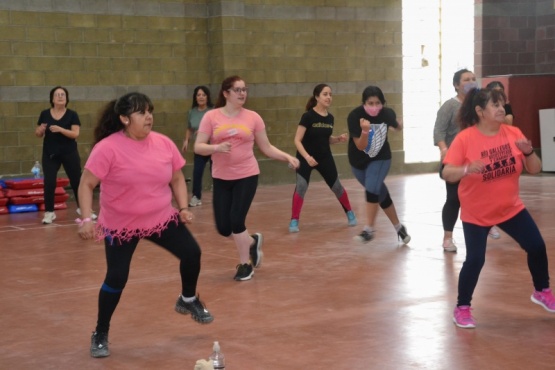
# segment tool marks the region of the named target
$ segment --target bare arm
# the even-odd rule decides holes
[[[340,143],[345,142],[348,140],[348,137],[346,133],[344,133],[338,136],[330,136],[329,143],[332,144]]]
[[[298,125],[294,140],[294,143],[299,153],[306,160],[308,164],[312,167],[316,166],[319,163],[307,152],[302,143],[302,141],[306,132],[306,127],[302,126],[303,125]]]
[[[270,143],[265,129],[255,133],[255,141],[258,146],[263,153],[270,158],[281,161],[289,163],[290,167],[295,168],[299,168],[299,160],[296,158],[280,150],[274,146]]]
[[[179,210],[180,221],[186,224],[192,222],[193,217],[192,213],[188,209],[188,197],[187,188],[184,176],[180,168],[172,173],[172,178],[170,184],[171,189]]]
[[[483,162],[479,160],[473,162],[465,165],[459,166],[450,164],[446,164],[442,172],[442,177],[445,181],[455,183],[461,180],[462,178],[471,174],[478,174],[482,172],[485,166]]]
[[[57,125],[51,125],[49,128],[50,131],[56,133],[60,133],[65,136],[71,139],[75,139],[79,136],[80,132],[80,126],[78,125],[71,125],[71,130],[66,129],[61,127]]]
[[[541,161],[534,151],[530,140],[526,139],[519,139],[514,142],[520,151],[521,150],[524,155],[524,166],[527,172],[531,174],[538,174],[541,170]]]
[[[93,196],[94,189],[101,181],[91,172],[87,169],[84,169],[80,181],[78,192],[79,206],[81,210],[82,220],[87,220],[86,222],[82,222],[79,227],[78,233],[82,239],[92,239],[94,236],[94,225],[91,219],[92,214]]]
[[[208,156],[218,152],[228,153],[231,149],[231,145],[229,142],[225,142],[218,144],[208,144],[209,139],[209,135],[205,134],[206,133],[197,132],[197,136],[195,142],[194,152],[199,155]]]
[[[185,137],[182,147],[182,151],[185,152],[187,151],[190,138],[194,133],[194,130],[190,128],[189,128],[186,130]]]
[[[360,118],[361,135],[360,137],[353,137],[353,141],[358,149],[360,150],[364,150],[368,144],[368,136],[371,129],[371,125],[369,121],[363,118]]]

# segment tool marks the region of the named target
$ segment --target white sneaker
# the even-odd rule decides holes
[[[194,207],[202,205],[202,201],[195,196],[193,196],[190,201],[189,204],[190,207]]]
[[[56,216],[54,212],[45,212],[44,217],[42,221],[43,224],[51,224],[56,218]]]
[[[91,214],[91,220],[95,221],[96,219],[97,221],[98,216],[93,212]],[[81,212],[80,208],[78,208],[77,207],[76,212],[79,216],[81,216]]]
[[[445,252],[455,252],[457,251],[457,247],[455,243],[454,239],[450,238],[452,239],[447,239],[443,241],[443,248]]]
[[[498,239],[500,238],[500,234],[498,229],[494,226],[489,230],[488,236],[494,239]]]

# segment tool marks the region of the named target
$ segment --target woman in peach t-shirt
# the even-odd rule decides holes
[[[195,153],[201,155],[212,155],[213,205],[217,230],[223,236],[233,238],[239,254],[239,263],[236,268],[235,280],[242,281],[251,279],[254,273],[253,267],[260,267],[263,255],[262,250],[263,238],[261,233],[249,234],[245,224],[247,214],[255,194],[258,182],[259,168],[253,150],[254,142],[267,157],[289,163],[290,167],[296,168],[300,165],[298,159],[278,149],[269,142],[263,120],[256,112],[244,108],[248,90],[244,81],[238,76],[232,76],[225,79],[222,83],[215,109],[206,113],[201,121],[195,144]]]
[[[464,328],[475,328],[475,322],[470,312],[471,299],[484,263],[489,228],[496,225],[514,239],[527,254],[528,267],[532,276],[534,290],[530,300],[550,312],[555,312],[555,299],[549,287],[548,262],[545,243],[536,224],[519,197],[519,177],[524,167],[531,175],[541,171],[541,161],[534,152],[530,142],[517,127],[504,124],[505,118],[504,104],[507,99],[503,91],[473,88],[468,92],[461,106],[458,114],[461,130],[452,143],[444,159],[443,179],[450,182],[460,181],[458,193],[461,205],[461,217],[466,244],[467,255],[459,276],[457,304],[455,308],[453,320],[457,326]]]

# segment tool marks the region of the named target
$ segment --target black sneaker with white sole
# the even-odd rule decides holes
[[[411,238],[406,229],[404,225],[402,225],[400,230],[397,232],[398,236],[398,239],[403,241],[404,244],[408,244],[410,242]]]
[[[195,300],[191,302],[186,302],[182,299],[182,295],[179,295],[175,305],[175,311],[182,314],[190,314],[193,319],[199,323],[204,324],[210,323],[215,319],[206,308],[197,295]]]
[[[254,243],[250,246],[250,250],[249,251],[252,264],[255,268],[257,268],[261,266],[263,255],[262,249],[263,241],[263,237],[261,233],[256,233],[250,236],[254,239]]]
[[[238,264],[236,267],[237,270],[235,275],[234,280],[239,281],[243,281],[250,280],[254,274],[254,271],[253,267],[250,263],[246,263],[244,264]]]

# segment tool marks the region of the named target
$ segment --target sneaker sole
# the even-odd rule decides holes
[[[175,311],[181,314],[187,315],[189,314],[193,320],[201,324],[206,324],[210,323],[215,319],[212,317],[207,319],[203,319],[193,315],[190,311],[176,304],[175,309]]]
[[[457,248],[443,248],[444,252],[448,252],[455,253],[457,252]]]
[[[96,358],[101,358],[110,356],[110,352],[108,351],[101,353],[96,353],[91,350],[90,353],[91,357]]]
[[[289,228],[289,232],[292,233],[297,233],[299,232],[299,228]]]
[[[261,266],[263,257],[262,246],[264,241],[261,233],[256,233],[253,235],[257,235],[258,239],[257,241],[256,248],[258,258],[256,262],[256,264],[254,264],[254,268],[257,268]],[[247,280],[251,278],[249,276],[249,278]]]
[[[245,277],[234,277],[234,280],[237,281],[247,281],[251,279],[252,279],[253,275],[254,275],[254,270],[252,273]]]
[[[552,310],[547,307],[544,303],[538,300],[532,295],[530,298],[532,302],[539,305],[547,311],[553,313],[555,313],[555,310]]]
[[[400,239],[402,240],[404,244],[408,244],[411,240],[411,238],[408,234],[404,239]]]
[[[364,239],[359,236],[357,236],[353,237],[354,240],[363,244],[367,244],[368,243],[372,240],[373,240],[373,238],[368,240]]]
[[[453,321],[456,326],[462,328],[467,329],[471,329],[475,328],[475,324],[471,324],[463,325],[458,323],[454,317],[453,316]]]

